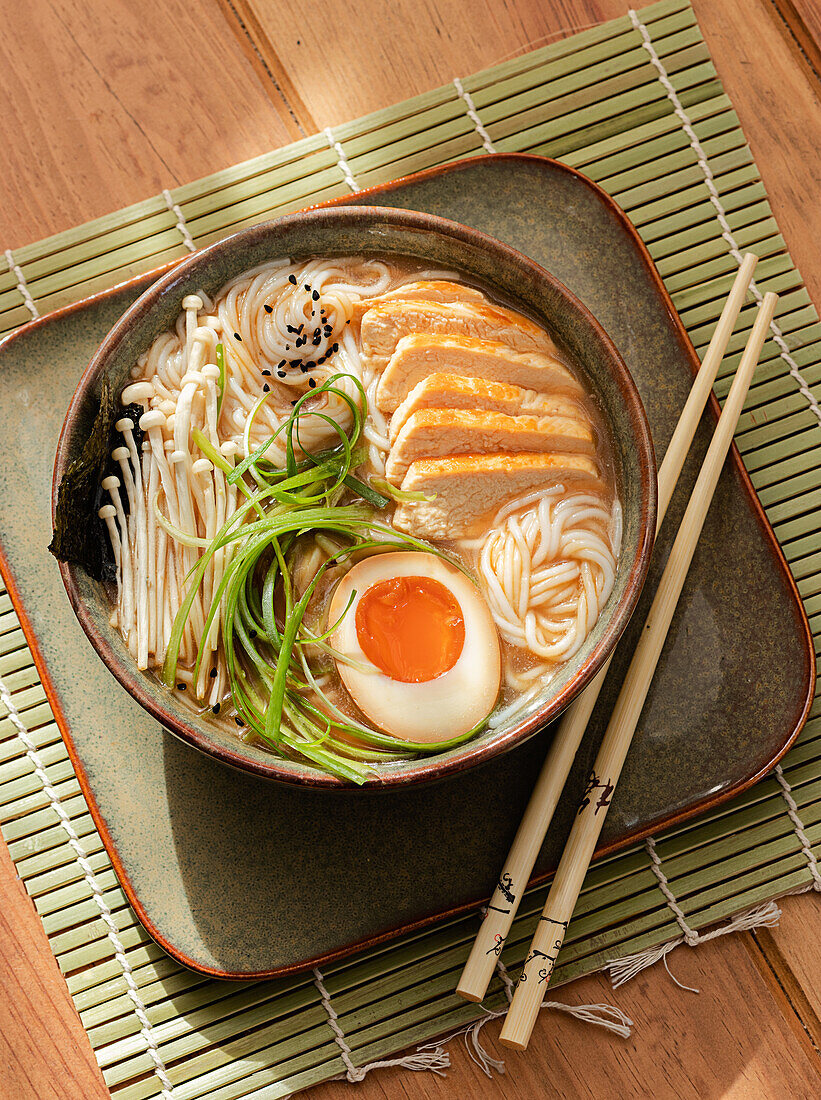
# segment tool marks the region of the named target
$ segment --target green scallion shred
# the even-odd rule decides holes
[[[193,671],[194,685],[209,651],[204,644],[215,622],[219,621],[232,705],[247,734],[286,757],[304,760],[344,780],[359,784],[379,765],[450,748],[474,736],[477,730],[446,742],[413,744],[373,729],[343,711],[323,686],[321,670],[333,660],[345,660],[328,642],[338,623],[318,631],[304,620],[320,584],[334,570],[348,568],[355,557],[388,549],[417,550],[452,560],[422,539],[397,531],[377,517],[394,500],[421,498],[421,494],[406,494],[381,481],[367,483],[353,474],[368,455],[362,436],[368,404],[361,383],[349,376],[335,375],[297,399],[289,418],[265,442],[251,451],[249,425],[244,436],[247,457],[234,465],[198,428],[193,431],[194,444],[246,498],[211,540],[184,535],[162,513],[156,498],[153,503],[158,520],[170,536],[202,552],[184,582],[187,587],[173,624],[161,676],[170,689],[176,682],[180,651],[193,603],[217,553],[224,549],[225,566],[208,608]],[[300,420],[318,417],[337,438],[334,446],[311,454],[300,444]],[[297,590],[292,564],[309,538],[324,557],[308,583]],[[318,406],[314,399],[324,394],[348,407],[352,424],[348,431]],[[285,466],[278,468],[266,457],[274,440],[284,432]],[[217,345],[221,401],[225,383],[225,350]],[[343,379],[359,393],[355,399],[339,385]],[[251,420],[268,395],[264,393],[252,410]]]

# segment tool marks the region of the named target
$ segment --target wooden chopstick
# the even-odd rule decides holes
[[[558,727],[502,871],[499,882],[460,978],[456,993],[470,1001],[482,1001],[514,918],[571,767],[609,668],[609,659],[588,687],[567,709]],[[742,306],[757,262],[757,256],[748,252],[743,260],[658,472],[658,499],[657,530],[661,525]]]
[[[769,328],[778,296],[768,292],[762,302],[700,472],[611,717],[582,802],[561,859],[499,1038],[502,1043],[515,1049],[525,1050],[599,837],[608,808],[634,734],[701,531]]]

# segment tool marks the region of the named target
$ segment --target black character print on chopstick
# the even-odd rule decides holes
[[[515,901],[515,895],[512,889],[512,879],[509,873],[505,872],[501,877],[497,885],[497,890],[502,893],[506,900],[512,905]],[[492,905],[488,905],[487,909],[506,914],[510,912],[510,908],[503,908]]]
[[[494,943],[486,952],[486,956],[492,953],[500,957],[505,938],[500,934],[497,933],[494,938]]]
[[[510,874],[505,872],[501,877],[497,887],[511,904],[515,901],[515,896],[512,890],[512,879]]]
[[[535,948],[533,948],[525,961],[519,981],[523,983],[528,980],[527,967],[534,959],[545,959],[545,965],[540,967],[537,973],[539,983],[546,982],[552,972],[555,959],[549,955]]]
[[[614,785],[607,779],[601,781],[593,771],[588,781],[578,812],[580,814],[591,804],[591,797],[597,789],[602,791],[595,805],[594,813],[598,814],[599,810],[608,808],[614,791]]]

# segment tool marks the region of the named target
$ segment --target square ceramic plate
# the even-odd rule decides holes
[[[94,817],[129,899],[149,932],[174,956],[195,969],[226,978],[270,976],[313,965],[469,907],[489,896],[549,742],[550,728],[512,751],[453,779],[406,790],[340,793],[281,787],[225,768],[168,736],[119,686],[90,647],[71,611],[56,564],[49,554],[51,474],[56,441],[72,391],[96,346],[119,315],[151,280],[146,277],[25,326],[0,345],[3,397],[0,407],[0,563]],[[755,781],[785,752],[803,724],[813,689],[813,653],[806,618],[786,563],[736,453],[725,469],[601,840],[606,852],[727,798]],[[659,455],[663,453],[695,369],[694,352],[636,233],[605,194],[571,170],[543,158],[510,155],[460,162],[344,200],[428,211],[482,229],[524,252],[558,276],[592,311],[618,346],[641,391]],[[536,879],[543,879],[555,865],[648,604],[646,594],[613,662],[608,681],[537,864]],[[653,591],[714,422],[715,409],[707,414],[659,543],[647,588]]]

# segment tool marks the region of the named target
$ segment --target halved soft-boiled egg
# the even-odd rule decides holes
[[[444,741],[462,735],[480,723],[492,709],[499,693],[501,669],[499,640],[488,605],[468,576],[439,556],[421,551],[376,554],[356,564],[342,579],[329,604],[329,625],[337,624],[330,643],[346,660],[336,662],[342,681],[361,711],[382,730],[401,739],[421,743]]]

